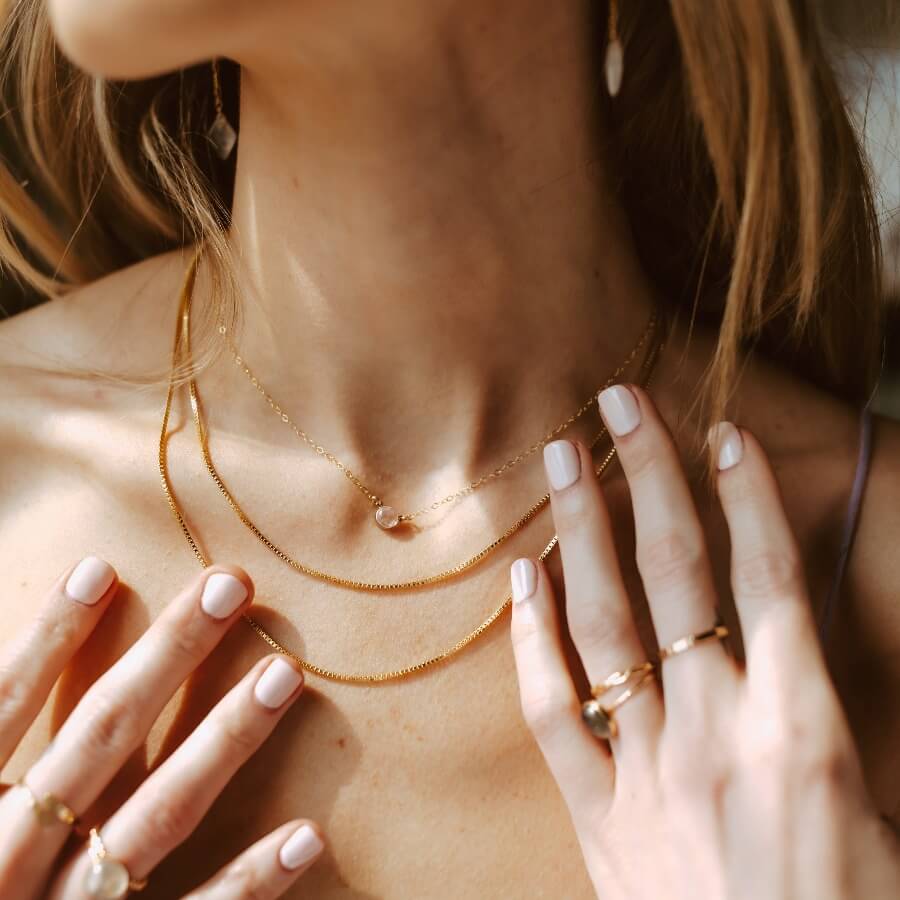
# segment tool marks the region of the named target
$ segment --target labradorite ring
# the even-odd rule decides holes
[[[655,677],[655,665],[649,661],[613,674],[592,689],[593,697],[582,704],[582,719],[592,734],[601,739],[609,740],[618,736],[618,725],[614,715],[615,711],[630,699],[643,687],[650,683]],[[624,685],[630,681],[634,682],[608,704],[602,704],[598,698],[614,687]]]

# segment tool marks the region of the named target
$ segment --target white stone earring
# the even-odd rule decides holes
[[[212,63],[212,75],[215,110],[215,117],[207,132],[207,136],[220,159],[224,160],[229,157],[236,143],[237,135],[235,131],[224,112],[219,73],[218,61],[214,59]]]
[[[617,96],[622,82],[624,63],[624,52],[618,31],[618,0],[609,0],[608,39],[605,56],[604,67],[607,88],[611,97]]]

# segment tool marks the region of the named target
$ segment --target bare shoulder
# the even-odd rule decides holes
[[[0,533],[4,536],[0,565],[9,573],[38,549],[33,535],[53,531],[42,523],[64,522],[70,510],[90,507],[119,473],[117,459],[125,465],[139,428],[157,406],[159,390],[151,385],[166,370],[184,254],[173,252],[138,263],[0,323]],[[142,376],[149,386],[139,384]]]
[[[121,372],[126,365],[136,371],[143,365],[158,367],[159,361],[146,339],[157,333],[171,332],[171,313],[175,306],[179,280],[187,262],[187,251],[179,250],[144,260],[0,322],[0,369],[3,373],[2,383],[7,389],[23,387],[23,376],[55,373],[61,375],[83,372],[105,373]]]

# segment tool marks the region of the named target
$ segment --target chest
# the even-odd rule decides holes
[[[592,897],[568,814],[521,717],[505,616],[451,663],[397,684],[358,688],[310,678],[308,690],[263,749],[237,775],[194,838],[167,861],[154,879],[154,890],[167,897],[196,883],[268,829],[298,814],[317,819],[330,837],[328,857],[303,884],[304,894],[324,898],[489,896],[558,897],[561,882],[567,898]],[[151,622],[174,591],[198,566],[166,505],[155,470],[155,435],[150,421],[138,429],[124,418],[103,430],[103,440],[61,428],[58,446],[46,445],[2,487],[22,497],[6,518],[0,562],[14,593],[0,626],[2,640],[31,616],[46,586],[66,563],[92,551],[107,556],[118,568],[125,588],[104,623],[80,654],[6,774],[13,778],[32,761],[85,689]],[[258,617],[290,650],[334,669],[373,671],[407,665],[452,645],[485,618],[506,596],[508,564],[519,554],[537,555],[553,532],[547,513],[475,574],[446,587],[398,599],[353,596],[291,573],[238,523],[190,449],[191,434],[173,437],[172,456],[176,493],[209,558],[243,564],[258,582]],[[275,457],[265,465],[267,478],[256,479],[240,468],[241,448],[225,446],[222,466],[245,485],[245,508],[271,526],[280,543],[324,567],[383,578],[416,570],[402,550],[381,554],[377,545],[338,537],[355,534],[354,526],[326,514],[320,482],[296,477],[290,463]],[[98,815],[106,814],[181,740],[246,668],[269,648],[242,622],[170,703],[144,749],[102,800]],[[897,709],[872,710],[866,699],[880,676],[856,664],[865,655],[848,641],[835,672],[861,745],[871,785],[888,810],[896,788],[885,731],[899,738]],[[806,553],[813,597],[819,602],[827,589],[834,557],[834,530],[822,527],[822,511],[810,510],[788,492],[786,498]],[[624,561],[636,596],[626,495],[620,484],[609,491]],[[728,540],[713,506],[704,513],[718,581],[727,593]],[[468,524],[473,532],[490,534],[509,523],[509,509]],[[435,569],[438,551],[433,548],[419,565]],[[280,501],[273,513],[271,483],[281,484]]]

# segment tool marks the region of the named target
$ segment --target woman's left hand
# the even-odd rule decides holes
[[[710,436],[719,453],[718,490],[730,533],[732,590],[743,634],[746,666],[739,665],[715,636],[654,662],[648,681],[645,670],[599,696],[592,707],[595,728],[609,720],[614,733],[608,742],[589,731],[561,646],[553,588],[543,564],[519,559],[513,565],[513,638],[523,711],[567,803],[596,893],[605,900],[647,900],[735,898],[808,900],[900,897],[900,855],[897,842],[867,795],[856,750],[821,652],[796,541],[786,519],[775,478],[757,441],[746,431],[723,422]],[[601,409],[629,484],[636,529],[636,559],[660,648],[715,627],[717,602],[702,528],[671,435],[644,390],[618,385],[601,394]],[[590,684],[600,685],[613,674],[647,662],[623,582],[606,507],[589,452],[584,446],[558,440],[544,450],[563,567],[568,626]],[[608,718],[604,713],[628,687],[637,688]]]

